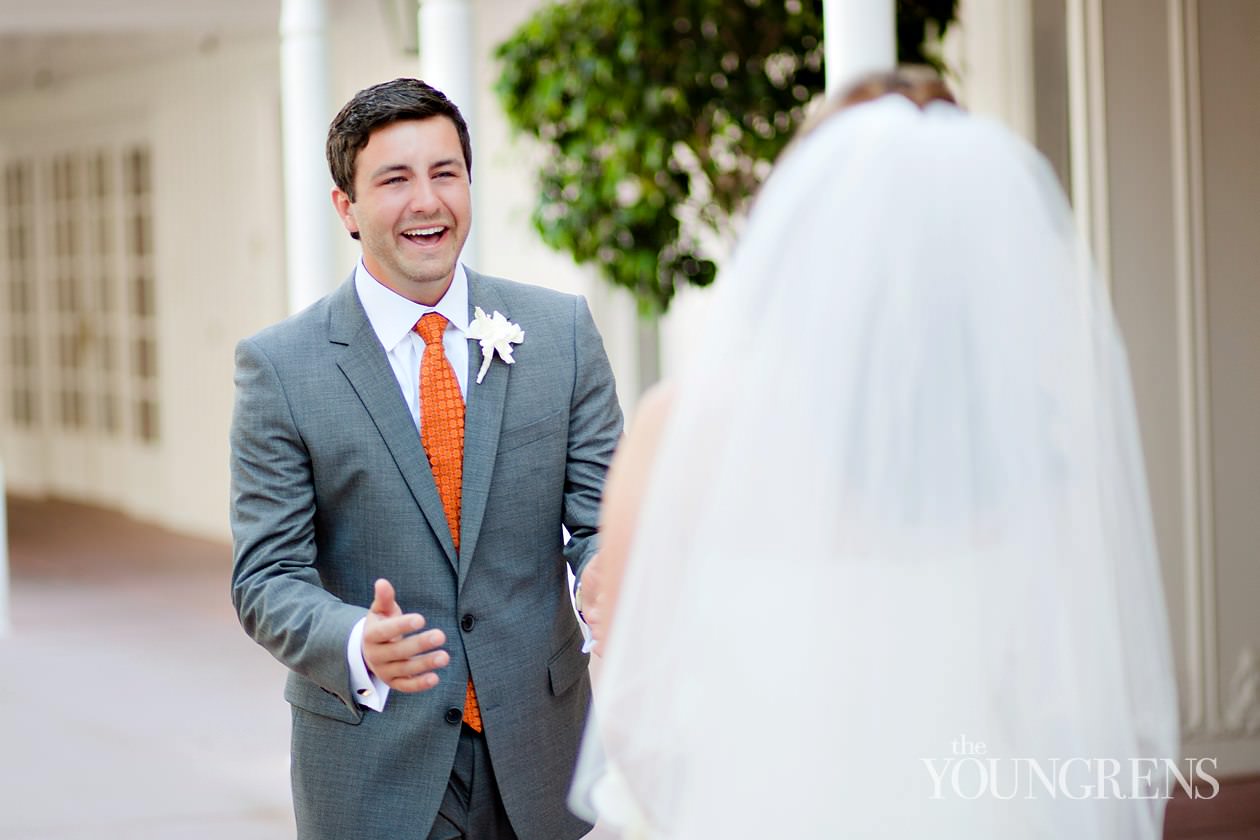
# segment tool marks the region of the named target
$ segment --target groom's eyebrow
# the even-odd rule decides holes
[[[393,172],[397,172],[410,173],[412,170],[410,166],[400,163],[383,164],[370,174],[370,180],[375,180],[386,174]]]
[[[437,161],[430,165],[430,170],[452,167],[464,168],[464,163],[462,159],[454,157]]]

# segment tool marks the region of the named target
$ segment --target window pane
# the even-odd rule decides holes
[[[155,377],[156,371],[156,363],[154,347],[151,338],[138,338],[135,344],[135,371],[137,376],[142,379],[151,379]]]
[[[137,406],[138,414],[138,425],[140,438],[146,442],[156,442],[158,438],[158,429],[157,408],[155,403],[149,400],[141,400]]]
[[[101,394],[101,405],[100,403],[102,425],[106,431],[112,435],[119,431],[119,421],[117,407],[117,401],[114,394],[110,393]]]

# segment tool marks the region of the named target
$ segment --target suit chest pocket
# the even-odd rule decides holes
[[[498,452],[503,454],[538,441],[567,432],[568,425],[566,412],[562,410],[545,417],[503,430],[500,432]]]

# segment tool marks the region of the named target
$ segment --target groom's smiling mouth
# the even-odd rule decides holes
[[[435,245],[441,241],[448,229],[446,225],[430,225],[412,228],[402,231],[402,236],[411,242],[426,246]]]

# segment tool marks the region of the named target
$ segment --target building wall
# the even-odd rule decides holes
[[[283,313],[283,280],[280,232],[278,122],[275,47],[263,38],[222,39],[199,52],[157,64],[71,80],[47,89],[12,96],[1,102],[3,145],[9,155],[27,158],[45,175],[50,156],[102,148],[144,147],[149,152],[150,196],[156,381],[152,382],[156,433],[147,443],[126,431],[112,436],[98,426],[70,430],[58,423],[55,389],[60,378],[56,334],[60,319],[54,272],[46,258],[36,276],[42,336],[39,363],[45,391],[41,422],[28,431],[16,430],[6,412],[2,449],[11,488],[20,492],[48,493],[104,503],[189,531],[222,535],[226,506],[226,430],[231,404],[232,345],[238,336]],[[120,277],[110,312],[133,311],[130,277]],[[87,301],[78,314],[87,331],[98,318],[111,317],[97,299]],[[136,350],[125,345],[114,348],[117,366],[132,366]],[[47,253],[49,214],[43,211],[37,220],[44,257]],[[98,335],[87,335],[81,351],[89,357],[100,351]],[[82,279],[90,279],[91,267],[81,264]]]
[[[1110,212],[1108,230],[1111,264],[1103,266],[1111,279],[1112,296],[1128,350],[1139,412],[1157,538],[1163,560],[1171,623],[1175,639],[1186,640],[1188,628],[1184,581],[1186,536],[1183,492],[1188,480],[1181,457],[1182,423],[1179,409],[1181,392],[1177,377],[1179,312],[1172,157],[1169,38],[1166,17],[1143,12],[1142,3],[1122,0],[1105,5],[1104,36],[1107,55],[1104,92],[1111,106],[1106,123],[1107,153],[1105,175]],[[1184,644],[1177,645],[1179,678],[1183,689],[1188,684]]]
[[[1253,157],[1260,144],[1260,107],[1253,96],[1260,79],[1251,56],[1260,40],[1260,7],[1250,0],[1177,0],[1155,7],[1143,0],[1108,0],[1100,5],[1105,62],[1106,154],[1108,269],[1118,317],[1129,348],[1177,658],[1186,755],[1218,757],[1223,774],[1260,770],[1260,623],[1260,579],[1255,511],[1260,509],[1260,460],[1255,443],[1260,421],[1260,389],[1253,372],[1260,366],[1260,270],[1255,208],[1260,205],[1260,174]]]
[[[1260,171],[1255,154],[1260,147],[1260,71],[1253,58],[1260,41],[1260,5],[1250,0],[1201,0],[1185,5],[1197,15],[1198,92],[1202,195],[1196,213],[1203,239],[1196,245],[1202,257],[1203,375],[1201,383],[1207,397],[1203,429],[1210,448],[1203,460],[1207,490],[1203,525],[1208,538],[1200,568],[1204,585],[1202,626],[1216,641],[1202,648],[1200,655],[1213,657],[1218,668],[1205,671],[1205,679],[1214,679],[1216,691],[1205,692],[1205,719],[1193,737],[1210,749],[1214,740],[1225,739],[1228,749],[1246,752],[1249,769],[1260,769],[1260,556],[1256,512],[1260,510],[1260,381],[1255,373],[1260,365]]]

